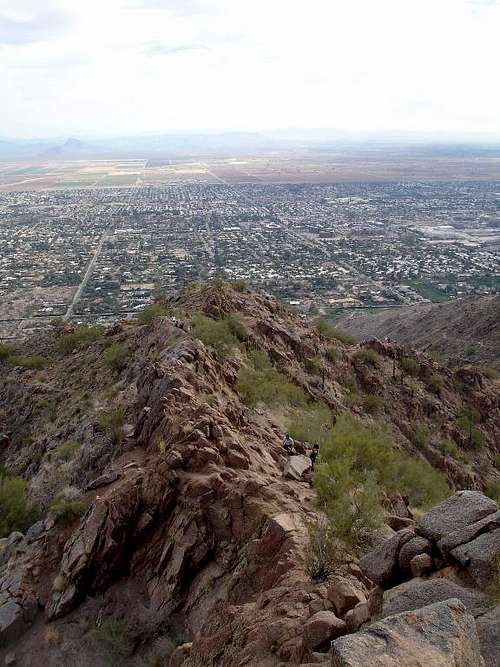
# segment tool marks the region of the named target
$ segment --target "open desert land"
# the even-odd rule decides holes
[[[48,190],[73,188],[114,187],[120,186],[129,187],[137,184],[144,172],[146,160],[80,160],[76,161],[61,161],[18,163],[4,163],[0,165],[0,191]]]

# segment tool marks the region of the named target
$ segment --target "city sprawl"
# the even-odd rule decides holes
[[[80,322],[132,316],[158,292],[170,292],[189,283],[219,276],[229,280],[242,279],[291,303],[307,315],[329,314],[342,307],[383,307],[497,292],[500,284],[500,185],[494,181],[299,184],[233,183],[219,178],[209,183],[193,179],[166,184],[137,183],[128,187],[94,187],[0,192],[0,338],[16,337],[43,326],[49,320],[60,317]]]

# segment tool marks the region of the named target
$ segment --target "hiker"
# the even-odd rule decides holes
[[[283,447],[288,454],[292,454],[293,453],[294,445],[294,441],[289,434],[286,434],[284,439],[283,442]]]
[[[319,444],[315,443],[312,450],[309,455],[309,456],[311,460],[311,465],[313,471],[314,469],[316,460],[319,454]]]

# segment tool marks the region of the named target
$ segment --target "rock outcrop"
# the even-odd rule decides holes
[[[360,667],[366,665],[377,667],[451,667],[483,667],[484,663],[479,647],[479,642],[474,620],[459,600],[453,599],[416,610],[395,615],[373,624],[369,628],[343,638],[335,640],[332,647],[332,667]]]

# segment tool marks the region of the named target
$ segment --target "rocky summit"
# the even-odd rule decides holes
[[[108,666],[166,667],[328,665],[337,666],[492,667],[499,664],[500,590],[500,384],[472,365],[449,369],[424,352],[397,343],[373,339],[357,344],[326,321],[308,322],[267,296],[218,281],[157,300],[133,319],[104,328],[53,322],[42,335],[0,349],[0,664],[26,666]],[[287,433],[293,444],[282,446]]]

